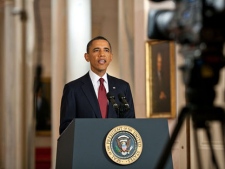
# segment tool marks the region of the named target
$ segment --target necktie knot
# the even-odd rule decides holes
[[[104,84],[104,80],[105,79],[101,78],[98,80],[100,81],[100,85],[103,84]]]

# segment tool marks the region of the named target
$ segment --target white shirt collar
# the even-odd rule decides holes
[[[97,92],[98,89],[100,84],[99,80],[101,77],[96,74],[91,70],[90,69],[89,74],[90,77],[95,90]],[[104,80],[104,85],[106,89],[106,93],[107,92],[109,91],[108,87],[108,83],[107,74],[106,72],[102,77]]]
[[[89,74],[91,79],[93,83],[94,83],[98,82],[101,77],[94,73],[91,69],[89,72]],[[107,73],[105,73],[102,77],[103,78],[105,83],[108,84]]]

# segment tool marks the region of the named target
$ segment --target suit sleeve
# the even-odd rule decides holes
[[[70,86],[66,85],[64,87],[63,94],[61,102],[60,115],[60,126],[59,130],[60,134],[63,132],[75,117],[75,113],[76,107],[75,96],[74,98],[73,90]]]

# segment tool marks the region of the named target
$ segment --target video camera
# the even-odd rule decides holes
[[[198,44],[202,42],[223,42],[225,38],[225,24],[221,24],[225,16],[225,4],[224,0],[174,0],[175,4],[175,10],[152,10],[149,12],[148,25],[148,37],[152,39],[175,40],[181,44]],[[149,0],[155,2],[162,2],[166,0]]]
[[[183,74],[183,79],[185,86],[185,90],[186,104],[179,114],[178,121],[172,134],[171,138],[167,144],[161,157],[159,160],[156,168],[161,169],[165,164],[174,142],[184,121],[185,117],[191,116],[193,121],[195,146],[198,144],[197,129],[205,129],[209,144],[213,164],[215,168],[219,168],[214,152],[211,139],[210,127],[209,123],[212,121],[219,121],[221,124],[221,131],[224,131],[225,112],[223,108],[215,106],[213,104],[216,94],[214,88],[214,86],[218,83],[220,75],[220,70],[224,67],[225,63],[223,52],[225,37],[225,25],[223,21],[225,17],[225,0],[174,0],[175,6],[175,10],[150,10],[148,20],[148,36],[150,39],[167,40],[172,40],[180,44],[180,51],[184,58],[184,63],[180,68]],[[201,168],[202,164],[199,149],[196,148],[198,167]],[[165,0],[150,0],[156,2],[161,2]],[[225,142],[223,142],[224,146],[225,148]],[[224,132],[222,138],[224,138]]]
[[[219,72],[225,64],[223,52],[225,37],[225,25],[223,21],[225,17],[225,0],[174,0],[175,6],[175,10],[150,10],[148,18],[148,37],[151,39],[168,40],[172,40],[181,45],[181,53],[184,57],[185,61],[181,69],[183,73],[183,79],[186,86],[186,92],[187,102],[197,105],[204,105],[208,104],[212,105],[215,97],[214,86],[218,83],[219,77]],[[161,2],[165,0],[149,0],[155,2]]]

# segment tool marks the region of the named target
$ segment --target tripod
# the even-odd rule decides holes
[[[215,153],[212,146],[210,129],[209,124],[208,122],[215,121],[219,121],[221,124],[222,133],[223,137],[223,145],[225,145],[225,137],[224,139],[225,133],[225,118],[224,111],[222,108],[216,107],[211,107],[213,106],[207,107],[207,106],[203,108],[188,106],[187,106],[182,109],[178,118],[178,121],[176,126],[175,127],[170,139],[167,143],[163,153],[157,164],[156,169],[163,169],[171,151],[174,141],[175,141],[181,127],[186,117],[191,116],[193,121],[194,133],[195,149],[196,149],[198,164],[198,169],[202,169],[200,154],[198,150],[197,144],[198,142],[197,132],[196,130],[201,128],[205,130],[209,142],[212,161],[216,169],[219,169],[218,163],[215,157]],[[200,113],[203,112],[205,113]]]
[[[171,152],[172,147],[177,136],[184,121],[187,117],[191,117],[193,122],[195,147],[197,156],[198,164],[198,169],[203,169],[202,164],[197,144],[198,143],[197,130],[202,129],[205,131],[209,144],[210,151],[211,155],[211,159],[215,169],[219,169],[218,161],[217,161],[213,147],[212,142],[212,138],[210,130],[210,123],[214,121],[219,122],[221,126],[221,132],[223,144],[223,148],[225,149],[225,110],[224,112],[223,108],[214,106],[213,103],[215,96],[214,85],[217,84],[219,77],[219,70],[223,67],[223,63],[219,66],[220,61],[215,64],[213,64],[212,69],[215,73],[209,78],[205,78],[201,73],[201,68],[206,65],[200,65],[198,64],[201,59],[199,59],[194,61],[192,66],[183,66],[182,70],[188,74],[189,80],[184,82],[187,86],[186,91],[187,104],[181,111],[178,117],[178,120],[170,139],[167,143],[165,148],[157,164],[156,169],[163,169],[168,158]],[[225,158],[225,150],[224,151],[224,160]]]

